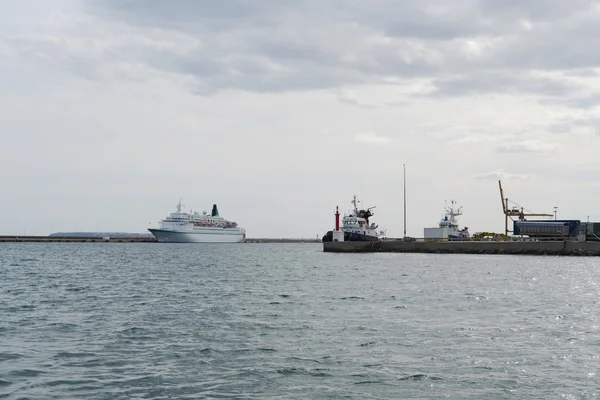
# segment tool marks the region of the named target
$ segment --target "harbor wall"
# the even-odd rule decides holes
[[[600,242],[558,241],[499,241],[495,242],[491,241],[479,242],[480,241],[448,242],[435,241],[421,242],[387,241],[380,241],[376,242],[323,242],[323,252],[353,253],[368,252],[428,253],[465,254],[502,254],[525,255],[555,255],[600,256]]]
[[[321,243],[321,239],[315,239],[309,238],[305,239],[299,238],[248,238],[243,241],[246,243]]]

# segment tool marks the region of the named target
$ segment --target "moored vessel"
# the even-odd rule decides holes
[[[343,235],[343,241],[377,241],[386,236],[385,230],[378,231],[378,226],[374,223],[370,223],[369,218],[373,216],[372,210],[375,206],[364,209],[359,209],[358,205],[360,202],[355,194],[352,201],[353,208],[343,216],[341,229],[339,225],[339,212],[336,208],[336,229],[332,231],[328,231],[322,238],[322,242],[335,241],[342,241],[342,233]]]
[[[456,203],[453,199],[450,206],[445,207],[445,214],[440,221],[437,228],[424,228],[424,240],[470,240],[470,235],[467,227],[460,229],[456,217],[462,215],[462,206],[457,209],[454,208]]]
[[[156,238],[158,242],[185,243],[238,243],[244,241],[246,236],[245,229],[238,227],[237,222],[228,220],[220,216],[216,204],[214,204],[210,215],[205,211],[201,213],[191,211],[187,212],[182,211],[181,199],[176,206],[176,211],[171,213],[159,222],[159,228],[152,228],[148,229]]]

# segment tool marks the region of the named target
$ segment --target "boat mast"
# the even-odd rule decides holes
[[[462,215],[461,209],[464,207],[460,206],[456,211],[454,208],[456,202],[455,200],[451,200],[451,206],[447,208],[446,213],[449,217],[449,221],[454,225],[458,226],[457,222],[456,217]]]
[[[357,195],[354,195],[353,199],[352,204],[354,204],[354,213],[357,218],[358,216],[358,211],[357,204],[361,201],[357,200]]]

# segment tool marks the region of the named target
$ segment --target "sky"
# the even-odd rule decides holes
[[[450,200],[464,207],[458,223],[472,231],[504,231],[498,183],[501,179],[506,198],[535,213],[557,213],[558,218],[600,221],[600,41],[600,0],[559,0],[363,0],[171,0],[0,0],[0,183],[0,234],[44,235],[61,231],[110,231],[143,232],[174,210],[179,198],[188,209],[208,212],[216,202],[223,217],[239,222],[249,237],[316,237],[333,228],[335,207],[348,211],[354,193],[365,207],[376,206],[372,219],[392,237],[402,237],[405,222],[408,236],[423,237],[423,228],[436,226]],[[406,183],[406,222],[403,217],[403,184]]]

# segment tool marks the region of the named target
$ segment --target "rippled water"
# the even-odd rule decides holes
[[[94,244],[0,244],[0,399],[180,399],[217,398],[240,399],[440,399],[563,399],[598,398],[600,358],[599,303],[600,261],[595,258],[402,254],[323,254],[320,244],[270,244],[203,245],[98,243]]]

